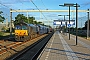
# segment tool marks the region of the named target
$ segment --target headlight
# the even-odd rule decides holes
[[[14,33],[17,34],[19,33]]]

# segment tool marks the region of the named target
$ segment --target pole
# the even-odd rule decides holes
[[[64,16],[64,22],[65,20],[65,14]]]
[[[89,15],[88,20],[89,18],[88,25],[89,31],[88,34],[89,32],[88,36],[90,37],[90,8],[89,11]]]
[[[64,15],[64,21],[66,26],[65,30],[66,28],[65,33],[66,36],[67,28],[67,24],[65,20],[65,16],[67,15]]]
[[[64,17],[64,23],[65,21],[65,15],[63,15]],[[65,26],[64,28],[64,35],[65,33]]]
[[[87,28],[87,40],[89,36],[89,8],[88,11],[87,14],[88,12],[88,17]]]
[[[78,28],[78,20],[77,22],[78,18],[78,7],[76,2],[76,46],[77,44],[77,40],[78,30],[77,26]]]
[[[6,29],[8,26],[8,19],[6,17]]]
[[[69,25],[70,23],[70,5],[69,7]],[[70,27],[69,29],[69,41],[70,39]]]
[[[28,18],[28,11],[27,13],[27,20]]]
[[[12,36],[12,12],[10,12],[10,36]],[[12,10],[11,8],[10,10]]]

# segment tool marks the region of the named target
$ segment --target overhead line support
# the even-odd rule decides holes
[[[68,12],[68,10],[39,10],[41,11],[37,10],[10,10],[10,12]],[[87,10],[78,10],[78,12],[90,12]],[[70,12],[76,12],[76,10],[70,10]]]

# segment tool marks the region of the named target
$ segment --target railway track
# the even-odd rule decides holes
[[[4,45],[0,45],[0,55],[4,54],[5,53],[9,50],[18,46],[22,44],[22,42],[9,42],[11,43],[7,43],[7,45],[2,46]],[[5,42],[1,42],[4,43],[5,45]]]
[[[54,33],[50,33],[50,34],[42,38],[33,44],[27,47],[23,50],[16,54],[6,59],[7,60],[23,60],[21,59],[30,60],[35,60],[42,50],[51,37],[53,34]]]
[[[48,34],[43,34],[45,35],[41,35],[36,38],[34,38],[30,40],[28,40],[24,42],[18,42],[14,41],[14,38],[8,39],[10,38],[6,39],[0,40],[0,59],[3,60],[4,60],[13,55],[16,54],[28,46],[29,46],[37,41],[43,37],[47,35]]]
[[[17,46],[24,44],[24,43],[28,42],[29,40],[24,42],[15,42],[15,41],[13,41],[14,40],[14,38],[5,38],[6,39],[0,40],[0,57],[2,54],[6,53],[8,50],[16,48]],[[8,40],[11,40],[11,41]],[[12,42],[11,42],[12,41]]]

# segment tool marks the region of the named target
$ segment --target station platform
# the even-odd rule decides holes
[[[70,40],[68,39],[68,35],[69,34],[65,35],[62,34],[58,32],[60,31],[56,31],[51,38],[41,53],[37,59],[38,60],[90,60],[90,40],[87,40],[83,38],[79,37],[78,38],[78,42],[76,46],[75,40],[75,36],[74,35],[70,35]]]

